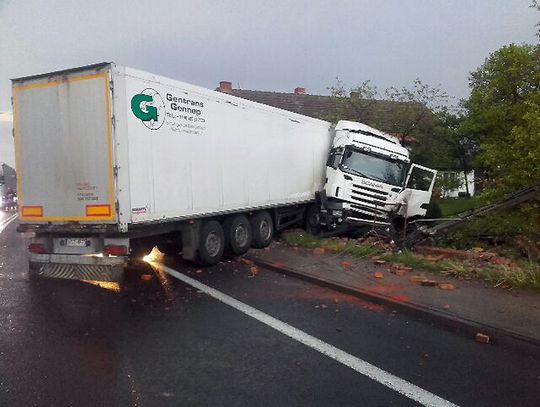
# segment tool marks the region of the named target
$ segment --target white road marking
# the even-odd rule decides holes
[[[16,219],[18,215],[19,214],[15,213],[5,220],[1,221],[0,222],[0,233],[15,219]]]
[[[292,326],[229,296],[186,275],[159,263],[152,263],[155,267],[159,268],[172,276],[243,313],[271,327],[281,333],[331,358],[365,376],[425,406],[443,406],[448,407],[457,405],[392,374],[335,347]]]

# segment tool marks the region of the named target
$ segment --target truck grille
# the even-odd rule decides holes
[[[359,184],[353,184],[350,196],[352,202],[351,207],[353,210],[361,212],[364,216],[370,214],[372,218],[387,219],[388,215],[387,213],[391,208],[387,206],[388,193],[382,190],[358,185]]]

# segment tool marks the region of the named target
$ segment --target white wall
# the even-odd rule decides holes
[[[458,188],[446,190],[442,189],[442,194],[444,198],[457,198],[460,192],[465,194],[467,191],[465,180],[465,172],[455,170],[457,171],[439,171],[438,176],[444,176],[444,174],[453,174],[459,179],[460,185]],[[469,193],[472,197],[475,195],[474,170],[472,170],[467,173],[466,177],[468,186]]]

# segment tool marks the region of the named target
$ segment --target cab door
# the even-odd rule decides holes
[[[406,183],[407,209],[407,217],[421,216],[425,216],[431,197],[436,177],[437,171],[432,169],[415,164],[412,164],[408,172]]]

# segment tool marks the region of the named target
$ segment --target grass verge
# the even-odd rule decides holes
[[[475,197],[469,198],[450,198],[442,199],[437,202],[441,210],[442,217],[447,217],[458,214],[465,211],[481,206],[482,202],[479,198]]]
[[[532,262],[515,262],[510,265],[497,265],[475,260],[446,259],[436,260],[419,255],[407,250],[397,253],[391,252],[388,247],[376,244],[372,241],[362,241],[354,239],[334,238],[319,238],[311,235],[306,232],[294,231],[287,231],[280,236],[289,245],[309,249],[324,248],[327,252],[361,258],[366,257],[377,256],[390,263],[400,263],[417,270],[463,279],[479,278],[494,285],[509,288],[529,288],[540,290],[540,266]]]
[[[353,239],[333,238],[318,238],[306,232],[294,231],[282,233],[281,237],[288,245],[292,246],[301,247],[309,249],[322,248],[331,253],[347,255],[354,257],[366,257],[384,253],[384,249],[382,247],[368,244],[363,244],[358,241]]]

